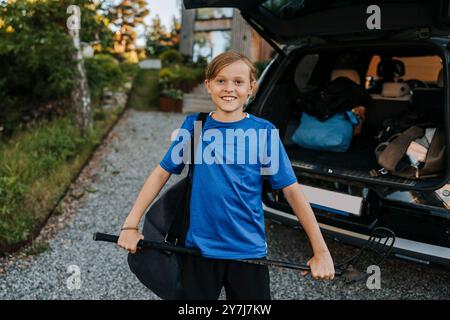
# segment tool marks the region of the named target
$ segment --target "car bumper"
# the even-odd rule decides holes
[[[425,264],[434,263],[450,268],[450,248],[410,240],[397,237],[391,253],[399,258]],[[363,234],[351,231],[325,224],[319,222],[319,225],[323,233],[339,241],[357,246],[362,246],[370,236]],[[293,215],[267,206],[263,203],[263,207],[266,218],[295,226],[299,225],[297,217]]]

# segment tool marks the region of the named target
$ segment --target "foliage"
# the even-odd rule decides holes
[[[173,15],[171,30],[167,31],[166,27],[162,24],[158,14],[152,19],[152,23],[150,27],[150,31],[146,37],[146,51],[148,56],[155,58],[160,56],[164,52],[171,49],[175,50],[179,50],[180,35],[181,25],[178,19]]]
[[[32,193],[32,183],[48,176],[67,161],[77,156],[80,149],[89,142],[79,137],[77,126],[69,117],[50,123],[43,122],[37,125],[34,131],[19,136],[10,143],[2,145],[0,151],[3,156],[0,162],[0,244],[12,243],[24,240],[28,237],[31,230],[30,226],[34,226],[37,217],[25,210],[20,210],[21,206],[27,206],[27,200]]]
[[[131,63],[127,62],[121,62],[120,65],[121,70],[125,78],[125,79],[129,80],[134,78],[138,72],[139,71],[139,67],[138,64]]]
[[[161,95],[162,95],[175,99],[179,100],[183,99],[183,91],[182,91],[178,89],[164,89],[163,91],[162,89]]]
[[[73,1],[67,1],[72,4],[76,4],[82,2],[86,4],[82,8],[80,36],[81,42],[92,43],[96,53],[109,53],[113,48],[114,34],[109,27],[110,21],[108,18],[109,6],[107,1],[100,1],[94,2],[91,0],[77,0]]]
[[[162,65],[167,66],[173,64],[178,64],[182,62],[183,58],[181,54],[177,50],[173,49],[168,49],[160,54],[159,58],[160,58]]]
[[[198,83],[202,79],[203,75],[203,70],[201,69],[191,67],[177,64],[175,64],[168,67],[161,68],[159,75],[160,79],[160,86],[161,90],[173,88],[174,89],[184,89],[188,87],[191,87]]]
[[[159,103],[159,96],[160,92],[158,78],[159,80],[159,70],[153,69],[139,69],[134,79],[132,89],[129,96],[128,103],[128,107],[138,110],[156,110]]]
[[[137,35],[135,28],[143,23],[145,17],[149,14],[149,10],[147,8],[147,1],[143,0],[122,0],[116,5],[109,8],[108,16],[116,32],[114,36],[114,51],[122,57],[132,61],[137,60],[137,56],[135,42]]]
[[[88,132],[87,136],[81,137],[73,114],[67,114],[49,121],[34,122],[30,130],[17,132],[5,143],[0,145],[0,199],[0,247],[26,240],[32,233],[44,220],[57,201],[64,193],[78,173],[83,164],[99,143],[101,138],[116,119],[119,113],[124,109],[120,106],[107,112],[97,112],[94,130]]]
[[[5,135],[10,135],[23,116],[34,112],[38,109],[56,100],[67,98],[72,90],[76,64],[73,58],[75,51],[71,38],[68,33],[66,24],[69,14],[60,8],[66,8],[70,5],[77,5],[81,7],[82,17],[81,40],[85,42],[95,41],[99,38],[104,39],[106,46],[108,37],[111,32],[99,17],[97,11],[100,5],[95,5],[92,0],[60,0],[37,1],[18,0],[5,2],[0,0],[0,66],[0,100],[2,104],[0,111],[0,126],[3,125]]]
[[[90,58],[86,58],[84,61],[88,82],[92,97],[95,99],[100,97],[105,87],[108,87],[112,89],[116,89],[123,83],[124,79],[124,75],[121,68],[119,63],[116,59],[109,55],[100,54]]]

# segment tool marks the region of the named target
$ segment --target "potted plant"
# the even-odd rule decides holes
[[[159,108],[161,111],[170,112],[181,112],[182,110],[182,103],[183,93],[182,91],[178,89],[169,88],[162,90],[162,91],[160,95],[160,101]]]

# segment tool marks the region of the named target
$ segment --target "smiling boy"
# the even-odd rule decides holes
[[[315,279],[334,279],[333,262],[314,215],[300,188],[288,157],[278,136],[275,126],[268,121],[244,112],[243,107],[249,98],[257,93],[255,69],[249,59],[232,50],[215,57],[207,67],[205,85],[216,108],[206,119],[198,150],[203,150],[215,142],[214,152],[209,153],[217,161],[196,163],[194,173],[190,206],[190,224],[184,246],[197,248],[203,253],[201,257],[187,255],[183,257],[183,291],[181,299],[217,299],[223,286],[228,299],[270,299],[270,280],[267,266],[240,262],[235,259],[263,259],[268,255],[261,195],[264,172],[273,189],[281,189],[308,236],[313,250],[313,257],[307,262]],[[180,174],[184,166],[183,162],[174,161],[174,151],[183,140],[175,139],[161,162],[146,181],[124,225],[118,244],[131,252],[136,252],[136,242],[144,237],[136,229],[145,210],[154,199],[172,174]],[[225,137],[238,130],[255,130],[266,135],[258,134],[256,140],[246,139],[242,144]],[[187,116],[180,129],[192,134],[197,114]],[[275,166],[264,161],[259,156],[255,164],[248,160],[262,150],[276,162]],[[237,161],[237,154],[243,150],[245,154],[244,163]],[[221,134],[223,147],[217,147],[217,138]]]

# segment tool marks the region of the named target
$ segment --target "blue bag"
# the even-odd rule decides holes
[[[292,141],[302,147],[310,149],[339,152],[346,152],[348,149],[351,143],[353,135],[353,127],[359,124],[359,118],[351,111],[346,111],[344,112],[340,112],[324,121],[321,121],[314,117],[304,112],[301,115],[300,124],[292,136]]]

